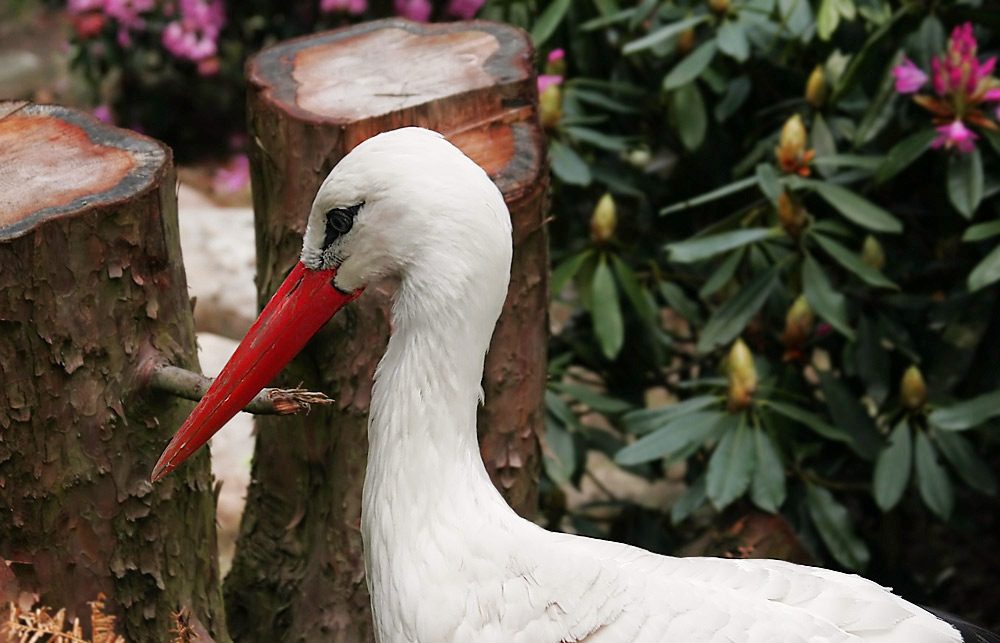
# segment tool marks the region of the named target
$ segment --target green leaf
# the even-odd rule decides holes
[[[765,406],[786,417],[803,425],[824,438],[849,444],[852,441],[850,435],[840,429],[825,422],[817,415],[792,405],[771,400],[767,400]]]
[[[722,198],[748,188],[757,184],[757,177],[748,177],[687,200],[670,205],[660,210],[660,214],[664,215],[690,208]]]
[[[637,314],[642,320],[650,320],[654,315],[654,311],[651,305],[647,292],[639,283],[633,270],[616,254],[611,254],[612,265],[619,282]]]
[[[835,104],[852,90],[859,80],[860,72],[864,69],[870,69],[872,64],[876,64],[871,59],[878,51],[878,44],[887,37],[897,22],[909,13],[909,9],[905,6],[901,6],[895,11],[890,19],[885,21],[879,28],[870,35],[860,50],[852,57],[846,69],[836,82],[831,97],[831,105]]]
[[[707,118],[701,92],[694,83],[689,83],[673,91],[670,96],[671,107],[678,135],[685,148],[690,151],[696,150],[703,142],[707,128]]]
[[[898,286],[890,280],[880,271],[862,261],[860,257],[833,239],[820,234],[814,234],[813,237],[824,251],[828,254],[842,266],[853,273],[867,283],[873,286],[895,290],[899,290]]]
[[[635,7],[629,7],[610,14],[599,16],[582,23],[579,27],[580,30],[586,32],[593,31],[615,23],[624,21],[630,18],[635,11]]]
[[[928,150],[938,134],[934,128],[920,131],[908,137],[897,144],[888,152],[883,163],[877,170],[874,176],[876,183],[882,183],[894,177],[914,162]]]
[[[547,475],[557,484],[565,484],[569,482],[575,472],[576,458],[573,437],[558,423],[548,419],[546,423],[545,445],[547,449],[543,449],[543,462]]]
[[[975,242],[987,239],[1000,234],[1000,220],[996,220],[974,225],[967,228],[962,237],[962,241],[967,242]]]
[[[604,356],[609,359],[614,359],[620,351],[624,340],[624,327],[616,285],[611,271],[603,257],[595,270],[592,294],[592,316],[594,327],[594,331],[598,339]]]
[[[814,118],[812,129],[810,133],[810,137],[812,145],[816,153],[817,159],[822,159],[834,156],[836,153],[836,143],[833,134],[821,114],[817,113]],[[817,169],[823,176],[827,176],[833,173],[835,169],[820,161],[817,165]]]
[[[586,387],[578,385],[561,383],[552,383],[551,387],[560,392],[568,395],[595,411],[610,414],[618,414],[626,412],[632,409],[632,405],[627,402],[598,392]]]
[[[953,432],[936,432],[935,441],[938,448],[961,478],[970,486],[988,495],[995,495],[997,488],[996,476],[988,465],[978,456],[973,448],[961,434]]]
[[[717,120],[721,123],[729,119],[743,104],[749,96],[752,88],[751,80],[746,76],[739,76],[728,81],[726,91],[721,100],[718,101],[714,109],[714,113]]]
[[[757,462],[751,486],[751,498],[755,505],[768,512],[777,513],[786,498],[785,474],[783,464],[770,436],[758,426],[754,431],[754,438]]]
[[[730,427],[723,436],[710,458],[706,472],[707,478],[707,495],[716,509],[721,510],[741,496],[748,489],[756,463],[752,432],[745,426],[745,419],[741,417],[729,416],[738,422],[737,427]]]
[[[825,41],[829,40],[839,24],[840,14],[837,0],[822,0],[817,17],[817,32],[821,40]]]
[[[887,211],[855,193],[839,185],[811,180],[801,180],[804,184],[815,189],[818,195],[846,218],[859,225],[868,229],[881,232],[898,233],[903,229],[902,223]]]
[[[819,315],[845,336],[853,340],[855,335],[848,322],[846,300],[844,296],[833,288],[819,264],[810,256],[806,254],[802,267],[802,280],[804,293],[810,306]]]
[[[706,324],[697,343],[697,353],[706,353],[721,344],[727,344],[737,336],[762,306],[777,283],[781,265],[775,264],[755,277],[713,314]]]
[[[744,25],[730,20],[725,20],[717,30],[718,47],[721,51],[739,62],[744,62],[748,59],[750,51],[750,47],[745,30]]]
[[[904,493],[910,478],[913,459],[913,451],[911,431],[908,421],[900,421],[890,435],[888,444],[879,455],[874,469],[873,480],[873,494],[876,502],[883,512],[888,512],[898,503]]]
[[[694,481],[688,489],[687,493],[678,500],[671,508],[671,520],[674,525],[678,524],[704,504],[707,499],[707,488],[706,475],[702,474]]]
[[[549,146],[549,152],[551,163],[551,168],[558,178],[565,183],[582,186],[586,186],[591,183],[592,177],[588,166],[572,148],[556,140],[551,140]]]
[[[738,250],[728,255],[725,259],[706,281],[699,290],[698,294],[702,299],[706,299],[723,287],[731,280],[737,269],[745,253],[743,248]]]
[[[995,282],[1000,278],[1000,244],[985,257],[976,265],[969,275],[968,280],[968,287],[971,292],[978,290]]]
[[[641,110],[633,104],[629,104],[618,100],[609,96],[604,92],[579,88],[579,80],[567,82],[565,85],[569,87],[568,94],[582,102],[590,104],[604,109],[610,111],[623,114],[634,114],[641,113]]]
[[[678,88],[689,83],[699,76],[704,69],[710,64],[715,55],[717,48],[716,41],[712,39],[702,44],[689,54],[668,73],[663,82],[663,88],[667,90]]]
[[[537,50],[555,31],[559,24],[563,19],[571,3],[571,0],[552,0],[548,5],[532,28],[531,36]]]
[[[630,142],[624,137],[605,134],[597,130],[578,126],[566,126],[564,129],[569,136],[578,141],[588,143],[600,149],[613,152],[626,152],[630,147]]]
[[[706,237],[699,237],[666,245],[669,260],[680,263],[690,263],[697,262],[751,243],[774,237],[776,233],[774,229],[764,228],[751,228],[734,230]]]
[[[916,444],[916,475],[919,491],[927,507],[944,520],[948,520],[953,509],[954,503],[953,487],[945,469],[938,460],[936,451],[932,443],[923,431],[917,433]]]
[[[853,391],[828,371],[819,371],[821,386],[826,403],[835,425],[852,437],[848,445],[859,455],[868,460],[874,460],[883,446],[883,441],[872,419]]]
[[[755,172],[757,182],[762,192],[772,203],[777,204],[783,189],[779,180],[773,164],[766,162],[757,164]]]
[[[720,402],[720,397],[712,395],[704,395],[691,398],[668,406],[637,410],[627,413],[622,419],[623,424],[628,432],[641,435],[664,428],[674,420],[675,420]]]
[[[895,90],[895,79],[893,71],[902,61],[903,53],[899,50],[888,62],[882,75],[882,79],[878,89],[867,110],[858,123],[853,139],[854,148],[860,148],[875,138],[890,121],[896,112],[895,105],[898,94]]]
[[[660,291],[669,307],[687,321],[700,323],[702,317],[697,303],[689,297],[680,287],[673,283],[664,281],[660,283]]]
[[[963,402],[934,410],[928,417],[930,423],[938,429],[960,431],[975,427],[994,417],[1000,415],[1000,389]]]
[[[949,160],[947,179],[948,196],[951,203],[959,213],[967,219],[971,219],[983,197],[984,176],[981,156],[977,147],[971,153],[954,155]]]
[[[726,414],[715,411],[708,412],[696,412],[684,415],[666,424],[663,428],[648,434],[617,452],[614,460],[623,467],[656,460],[671,455],[692,444],[700,445],[719,426],[721,421],[726,418]]]
[[[550,282],[550,290],[553,295],[560,293],[565,285],[577,274],[584,263],[591,254],[591,250],[585,250],[566,259],[555,268],[552,272]]]
[[[807,504],[810,516],[822,540],[838,562],[845,567],[855,570],[863,570],[870,561],[870,553],[865,543],[855,535],[847,509],[837,501],[827,489],[809,484],[807,488]]]
[[[699,24],[707,20],[709,16],[705,14],[669,24],[659,28],[643,37],[629,43],[624,46],[622,52],[627,55],[652,47],[673,37],[678,35],[682,32]]]

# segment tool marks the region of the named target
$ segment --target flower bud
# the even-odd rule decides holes
[[[728,385],[727,405],[729,410],[735,413],[743,410],[749,405],[758,385],[758,378],[752,354],[742,339],[736,339],[725,361],[725,367],[727,371]]]
[[[557,81],[549,84],[541,91],[539,99],[539,106],[541,119],[542,123],[545,128],[553,129],[557,127],[563,115],[562,108],[562,100],[560,84]]]
[[[784,361],[802,360],[805,356],[803,348],[812,335],[815,320],[814,315],[804,295],[800,295],[793,303],[786,315],[786,326],[781,338],[786,350],[784,357]]]
[[[867,235],[863,243],[861,255],[862,261],[873,268],[881,271],[887,262],[883,248],[878,240],[873,235]]]
[[[805,91],[805,97],[807,102],[815,108],[821,108],[826,101],[828,94],[829,86],[827,82],[826,75],[822,65],[817,65],[808,78]]]
[[[807,215],[801,199],[795,194],[785,190],[780,194],[777,208],[779,220],[782,227],[790,237],[797,239],[806,225],[807,221]]]
[[[560,76],[564,76],[566,72],[566,66],[565,53],[563,49],[559,48],[550,52],[547,58],[545,69],[545,74]]]
[[[678,37],[676,46],[676,50],[679,55],[684,56],[691,52],[693,50],[695,43],[695,32],[693,28],[688,28],[682,32]]]
[[[786,172],[799,174],[803,176],[808,176],[810,172],[808,166],[814,155],[814,150],[806,150],[807,132],[800,116],[796,114],[787,120],[782,129],[779,140],[779,144],[775,149],[776,158],[781,169]]]
[[[610,240],[614,235],[617,226],[616,207],[613,197],[610,193],[605,193],[600,199],[594,209],[590,223],[591,233],[592,239],[598,243],[604,243]]]
[[[707,4],[710,10],[717,15],[723,15],[727,13],[730,4],[728,0],[707,0]]]
[[[900,392],[903,404],[907,409],[919,409],[923,408],[927,400],[927,391],[925,382],[921,372],[916,365],[912,365],[905,372],[902,378],[900,388]]]

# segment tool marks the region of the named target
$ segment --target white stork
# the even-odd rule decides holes
[[[363,494],[362,527],[366,567],[377,640],[381,643],[662,643],[831,643],[835,642],[944,643],[964,640],[951,625],[872,582],[856,576],[778,561],[666,557],[624,545],[546,531],[513,512],[490,482],[477,446],[476,415],[484,358],[507,291],[512,252],[511,223],[502,195],[481,168],[436,132],[407,127],[373,137],[345,156],[324,181],[311,208],[300,261],[273,297],[220,376],[167,447],[152,473],[155,481],[174,469],[263,388],[337,310],[358,296],[368,284],[390,277],[399,281],[392,309],[393,333],[375,375],[368,432],[370,448]]]

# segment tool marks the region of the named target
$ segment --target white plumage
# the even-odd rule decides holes
[[[376,374],[369,426],[370,453],[364,489],[362,525],[367,574],[378,640],[382,643],[505,643],[808,642],[943,643],[962,639],[950,625],[861,577],[774,561],[662,557],[628,546],[546,531],[516,515],[492,486],[478,452],[475,420],[485,353],[507,291],[512,248],[509,216],[501,195],[482,170],[438,134],[414,127],[383,133],[359,145],[333,169],[314,200],[301,261],[311,269],[337,268],[336,286],[347,292],[386,277],[399,280],[393,311],[393,334]],[[350,231],[324,246],[328,212],[363,204]]]

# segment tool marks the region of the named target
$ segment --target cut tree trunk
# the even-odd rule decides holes
[[[278,44],[254,56],[248,64],[250,153],[256,223],[259,303],[264,304],[296,262],[313,196],[332,167],[357,144],[380,132],[414,124],[438,130],[487,170],[504,194],[511,213],[515,246],[510,291],[487,358],[483,383],[486,399],[479,424],[482,455],[492,479],[512,507],[526,517],[535,514],[540,458],[538,436],[542,429],[547,327],[547,246],[543,223],[547,184],[544,139],[538,120],[532,46],[526,34],[509,26],[479,22],[430,25],[388,19]],[[359,527],[361,490],[367,455],[367,419],[373,371],[384,350],[389,332],[390,286],[374,286],[327,325],[279,380],[330,393],[337,402],[304,418],[259,419],[252,480],[234,563],[225,585],[230,630],[238,641],[372,641],[371,616],[365,580]]]
[[[169,149],[149,138],[102,124],[88,114],[67,108],[0,101],[0,512],[0,556],[11,564],[21,595],[89,622],[90,602],[102,592],[120,633],[129,641],[172,641],[173,612],[186,607],[217,641],[228,641],[217,568],[212,481],[207,452],[196,453],[192,463],[157,485],[149,483],[150,471],[171,436],[194,404],[147,390],[142,377],[151,359],[198,369],[194,331],[178,239],[174,173]]]

